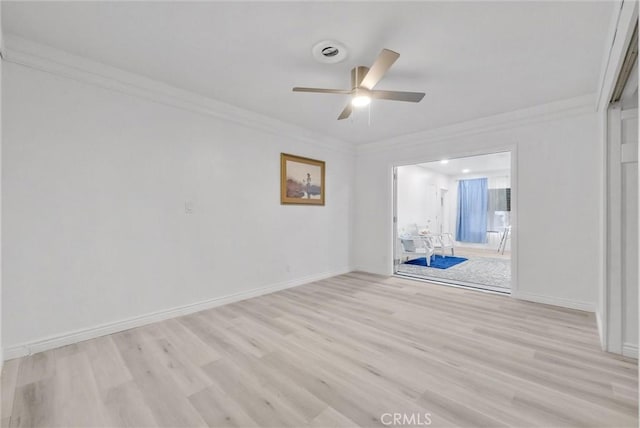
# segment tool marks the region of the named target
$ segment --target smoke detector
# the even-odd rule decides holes
[[[319,62],[327,64],[334,64],[343,61],[347,56],[347,50],[341,43],[329,40],[325,40],[320,42],[313,46],[312,51],[313,57]]]

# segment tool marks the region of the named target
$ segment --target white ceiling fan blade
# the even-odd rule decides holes
[[[410,102],[414,102],[416,103],[421,101],[425,95],[425,93],[417,92],[390,91],[381,90],[374,90],[370,92],[370,96],[375,99],[380,99],[400,101]]]
[[[388,69],[393,65],[400,55],[396,52],[387,49],[383,49],[375,61],[362,81],[360,86],[371,90],[382,78]]]
[[[295,87],[294,87],[292,90],[295,92],[321,93],[338,94],[351,94],[351,90],[326,89],[320,88]]]
[[[348,118],[352,112],[352,104],[350,99],[348,103],[346,106],[339,116],[338,119],[338,120],[342,120]]]

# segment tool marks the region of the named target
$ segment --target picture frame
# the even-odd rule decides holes
[[[289,204],[300,205],[325,205],[325,162],[320,160],[312,159],[284,153],[281,153],[281,204],[285,205]]]

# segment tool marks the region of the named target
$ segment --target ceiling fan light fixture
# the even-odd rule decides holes
[[[351,102],[352,106],[357,107],[363,107],[369,105],[371,102],[371,94],[367,89],[363,88],[356,88],[352,94],[352,98]]]
[[[374,62],[371,67],[360,66],[354,67],[351,71],[351,90],[304,87],[293,87],[292,91],[297,92],[350,95],[351,98],[337,119],[342,120],[347,118],[352,114],[353,108],[363,107],[369,105],[372,99],[381,100],[390,100],[417,103],[421,101],[425,94],[420,92],[391,91],[387,90],[373,90],[378,82],[382,79],[389,68],[393,65],[400,55],[396,52],[388,49],[383,49]],[[345,51],[332,42],[324,41],[314,46],[313,51],[315,57],[325,63],[339,62],[341,55],[346,55]]]
[[[363,107],[369,105],[371,101],[371,98],[367,95],[357,95],[353,97],[351,102],[354,107]]]

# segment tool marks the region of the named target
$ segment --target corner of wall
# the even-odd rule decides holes
[[[2,266],[2,262],[1,245],[0,246],[0,373],[1,375],[4,359],[2,333]],[[2,63],[4,60],[5,49],[4,48],[4,39],[1,26],[2,9],[2,5],[0,1],[0,101],[2,97]],[[2,110],[0,106],[0,177],[2,176],[1,172],[2,146]],[[2,200],[1,181],[1,177],[0,179],[0,225],[1,223]],[[0,244],[1,244],[2,238],[1,225],[0,228]]]
[[[551,305],[588,312],[595,312],[594,304],[591,302],[572,299],[568,299],[555,296],[551,296],[528,292],[518,291],[517,294],[512,294],[512,297],[522,300]]]
[[[623,346],[622,355],[626,357],[637,359],[638,359],[638,346],[634,344],[624,343]]]

